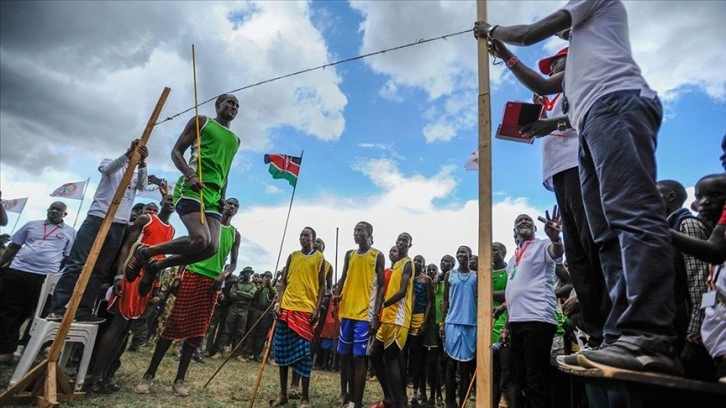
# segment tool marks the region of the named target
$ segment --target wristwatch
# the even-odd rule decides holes
[[[557,123],[557,130],[561,132],[562,132],[566,131],[568,127],[565,119],[560,119]]]

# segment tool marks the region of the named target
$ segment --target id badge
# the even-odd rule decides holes
[[[716,306],[717,302],[717,291],[713,290],[703,294],[702,298],[701,309],[703,309]]]

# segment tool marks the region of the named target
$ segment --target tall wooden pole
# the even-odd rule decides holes
[[[13,386],[0,395],[0,406],[14,402],[22,391],[29,385],[40,379],[44,382],[43,395],[38,397],[38,406],[57,406],[59,402],[72,398],[68,394],[67,382],[62,371],[57,369],[57,363],[67,335],[106,237],[114,217],[139,161],[138,146],[145,146],[170,92],[170,88],[164,88],[158,101],[144,130],[136,149],[132,155],[111,203],[97,234],[78,280],[55,338],[52,344],[47,358],[38,365],[44,367],[39,369],[35,368],[31,370]],[[61,385],[62,395],[57,394],[57,385]]]
[[[491,154],[491,118],[490,105],[491,99],[489,81],[489,62],[487,42],[486,38],[477,40],[478,54],[478,73],[479,87],[478,108],[479,116],[478,131],[479,167],[479,237],[478,300],[477,357],[476,366],[477,406],[486,407],[492,404],[492,354],[491,347],[492,313],[492,252],[491,248],[492,240],[492,177]],[[477,21],[487,21],[487,13],[486,0],[477,0]]]

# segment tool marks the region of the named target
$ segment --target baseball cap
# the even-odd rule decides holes
[[[565,47],[554,55],[543,59],[538,62],[539,70],[545,75],[551,75],[551,62],[555,59],[560,57],[567,56],[568,54],[569,47]]]

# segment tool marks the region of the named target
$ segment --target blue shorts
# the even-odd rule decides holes
[[[176,203],[176,212],[180,217],[188,214],[196,212],[197,213],[201,212],[201,206],[199,202],[195,200],[187,198],[180,198]],[[212,211],[205,211],[205,216],[213,218],[221,222],[221,216],[219,213]]]
[[[359,357],[367,355],[370,339],[370,322],[342,318],[340,324],[340,331],[337,352],[342,355],[348,355],[352,354]]]

